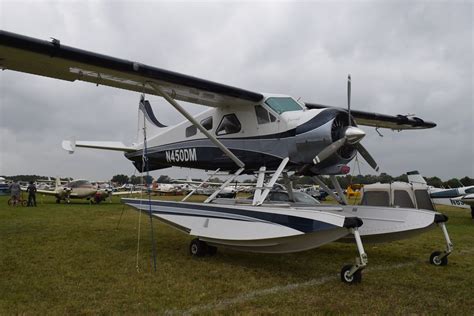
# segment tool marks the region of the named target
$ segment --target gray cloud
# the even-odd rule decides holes
[[[402,1],[380,2],[231,2],[225,3],[93,1],[87,2],[16,2],[2,1],[1,29],[44,39],[51,37],[59,38],[64,44],[257,91],[289,94],[307,101],[345,106],[346,73],[353,75],[353,108],[391,114],[413,113],[438,124],[436,129],[397,133],[385,130],[381,139],[370,127],[364,143],[386,172],[396,175],[416,168],[428,175],[438,175],[445,179],[452,177],[474,176],[473,33],[473,5],[469,2],[408,2]],[[0,174],[30,173],[91,178],[108,178],[117,173],[133,173],[132,165],[119,154],[84,150],[70,156],[59,148],[61,140],[73,135],[88,140],[121,140],[127,143],[135,142],[136,132],[138,94],[84,83],[72,83],[5,71],[0,76],[1,105],[0,128]],[[162,100],[151,96],[152,104],[160,119],[168,124],[180,122],[181,116]],[[152,173],[180,175],[189,170],[174,169]],[[194,114],[203,107],[186,105]]]

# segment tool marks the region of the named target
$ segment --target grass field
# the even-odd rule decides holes
[[[387,244],[365,245],[369,260],[368,268],[364,271],[362,284],[344,285],[339,279],[339,272],[343,264],[352,263],[357,253],[355,245],[334,243],[306,252],[281,255],[252,254],[220,249],[215,257],[191,258],[188,254],[188,245],[192,238],[154,220],[154,228],[157,251],[157,272],[152,272],[150,225],[148,216],[142,214],[139,226],[139,213],[121,204],[118,199],[109,204],[90,205],[83,201],[74,201],[71,205],[57,204],[50,198],[38,198],[41,202],[37,208],[7,207],[7,197],[0,197],[0,314],[202,314],[223,313],[266,314],[273,313],[296,314],[332,313],[383,314],[435,314],[472,315],[474,310],[474,223],[468,211],[449,207],[439,209],[449,216],[448,228],[455,248],[447,266],[437,267],[428,264],[431,251],[444,249],[444,241],[440,228],[408,240]],[[140,226],[140,246],[138,256],[139,272],[136,267],[138,232]]]

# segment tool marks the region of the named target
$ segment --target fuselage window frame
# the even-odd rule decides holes
[[[234,113],[230,114],[227,114],[223,116],[217,128],[215,133],[217,136],[221,136],[239,133],[241,130],[241,124],[237,117]]]

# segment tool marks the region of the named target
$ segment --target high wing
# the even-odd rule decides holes
[[[262,94],[166,70],[149,66],[136,62],[116,58],[62,45],[59,40],[54,39],[50,42],[0,30],[0,67],[6,69],[70,81],[79,80],[148,94],[157,95],[155,90],[146,85],[148,81],[159,85],[167,93],[175,99],[208,106],[217,107],[231,104],[236,105],[242,105],[253,104],[263,99]]]
[[[133,191],[124,191],[112,192],[112,195],[115,196],[122,196],[127,195],[138,194],[143,193],[143,191],[135,190]]]
[[[41,194],[46,195],[56,196],[58,193],[57,191],[49,190],[37,189],[36,192],[37,194]],[[21,188],[23,189],[21,190],[26,192],[26,187],[25,189]]]
[[[154,95],[159,95],[148,83],[158,84],[162,89],[174,99],[213,107],[218,107],[231,104],[235,106],[244,105],[252,105],[264,99],[263,94],[234,87],[150,66],[135,62],[99,54],[63,45],[58,40],[54,39],[50,42],[0,30],[0,67],[6,69],[70,81],[78,80]],[[350,112],[358,124],[397,130],[431,128],[436,126],[434,122],[425,121],[419,118],[400,115],[395,116],[354,110]],[[311,103],[306,103],[307,108],[328,108],[329,106]],[[116,150],[128,151],[128,147]]]
[[[372,126],[378,128],[386,128],[394,130],[417,129],[433,128],[437,125],[434,122],[426,121],[420,118],[416,117],[410,117],[406,115],[398,115],[394,116],[372,112],[360,111],[351,109],[351,114],[354,119],[358,125]],[[313,103],[305,103],[306,107],[310,109],[314,109],[335,108],[344,110],[346,109],[330,106]]]

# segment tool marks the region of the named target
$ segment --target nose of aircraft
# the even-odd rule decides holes
[[[345,134],[346,140],[348,144],[355,144],[359,142],[364,138],[366,134],[364,131],[357,127],[350,126],[346,129]]]

